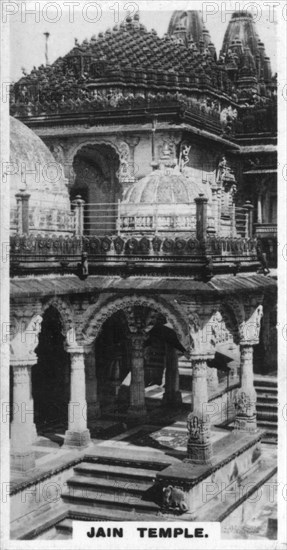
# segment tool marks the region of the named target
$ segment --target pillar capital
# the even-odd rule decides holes
[[[23,369],[26,367],[30,368],[35,365],[36,365],[38,360],[37,356],[33,351],[26,359],[25,357],[20,359],[16,358],[11,358],[10,361],[10,365],[13,369],[15,371],[19,369]]]
[[[249,348],[252,348],[253,350],[253,346],[258,344],[259,343],[259,339],[255,339],[251,340],[241,340],[239,344],[243,352],[247,352]]]
[[[70,354],[71,358],[72,357],[82,356],[85,352],[85,350],[84,346],[77,345],[71,346],[69,345],[65,347],[66,352]]]

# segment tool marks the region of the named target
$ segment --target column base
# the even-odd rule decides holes
[[[76,447],[78,448],[81,447],[85,447],[89,445],[91,440],[90,439],[90,432],[87,428],[87,430],[81,431],[77,431],[67,430],[65,433],[64,447]]]
[[[211,463],[211,460],[213,456],[212,447],[210,443],[196,443],[189,440],[187,446],[187,458],[184,462],[190,462],[200,464],[207,464]]]
[[[211,461],[213,454],[212,446],[210,438],[210,422],[209,417],[200,417],[194,413],[190,413],[187,418],[188,432],[189,434],[187,446],[187,452],[188,460],[196,463],[207,464]]]
[[[35,455],[34,451],[27,451],[23,452],[19,451],[12,451],[10,455],[11,459],[11,469],[14,471],[18,471],[25,472],[34,468],[35,468]]]
[[[234,403],[236,411],[236,415],[234,427],[234,431],[246,432],[253,433],[257,431],[256,399],[256,391],[251,386],[251,389],[245,389],[240,388],[237,393],[235,399]]]
[[[234,428],[234,432],[239,432],[256,433],[258,430],[257,424],[256,413],[255,415],[247,417],[241,416],[239,418],[239,416],[235,418]]]
[[[162,405],[165,406],[169,405],[170,406],[176,406],[182,404],[182,396],[180,391],[176,391],[171,394],[168,394],[164,393],[162,400]]]

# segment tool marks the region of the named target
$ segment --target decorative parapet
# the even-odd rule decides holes
[[[170,237],[148,236],[138,237],[108,235],[101,237],[94,236],[74,237],[32,235],[26,236],[15,235],[10,238],[10,250],[12,257],[44,257],[48,259],[52,257],[76,257],[87,251],[89,257],[118,256],[170,256],[177,257],[181,256],[188,257],[199,256],[203,257],[207,254],[213,256],[254,258],[257,256],[256,247],[257,242],[255,238],[223,238],[215,237],[198,240],[193,234],[189,237]]]

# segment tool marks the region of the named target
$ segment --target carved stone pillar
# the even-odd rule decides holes
[[[212,457],[212,447],[210,437],[210,418],[207,413],[208,401],[207,374],[207,368],[206,361],[210,356],[201,355],[193,355],[192,360],[193,371],[192,378],[192,395],[193,411],[189,414],[187,419],[188,435],[188,441],[187,450],[188,458],[194,462],[204,464],[209,463]]]
[[[143,347],[145,336],[142,334],[137,333],[135,334],[131,334],[130,338],[131,350],[131,372],[130,395],[130,405],[128,411],[128,417],[134,419],[145,419],[147,414],[145,402],[145,392],[144,369],[144,347]]]
[[[72,201],[72,205],[74,206],[75,218],[75,231],[77,236],[82,236],[84,232],[84,208],[85,202],[81,197],[80,195],[77,195],[74,201]]]
[[[125,136],[125,138],[124,138],[130,149],[130,163],[131,183],[136,181],[136,177],[135,156],[135,149],[138,144],[140,140],[140,136]]]
[[[240,346],[241,383],[241,387],[236,394],[235,403],[236,413],[235,426],[235,430],[239,431],[254,432],[257,430],[256,412],[256,391],[254,387],[253,366],[253,345],[248,342],[246,343],[241,343]]]
[[[100,416],[100,405],[98,397],[97,382],[96,370],[95,347],[93,343],[92,345],[84,347],[85,357],[86,388],[87,412],[87,419],[88,423],[93,421]]]
[[[26,359],[24,361],[16,360],[12,360],[11,364],[13,368],[13,419],[11,425],[11,465],[13,470],[25,471],[35,467],[35,455],[32,449],[32,445],[37,436],[36,427],[34,423],[34,403],[32,395],[31,370],[32,366],[37,363],[37,358],[35,354],[30,360]]]
[[[79,346],[72,347],[68,347],[67,350],[71,358],[71,382],[70,400],[68,408],[68,429],[65,435],[65,446],[79,447],[83,447],[88,445],[90,441],[90,433],[87,427],[87,410],[86,393],[85,374],[84,351],[83,347]]]
[[[178,357],[176,349],[166,344],[166,354],[165,387],[165,392],[163,398],[163,405],[175,405],[182,402],[181,392],[179,390],[179,378],[178,361]]]

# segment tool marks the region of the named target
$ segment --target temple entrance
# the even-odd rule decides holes
[[[56,309],[51,306],[44,312],[38,346],[35,351],[38,357],[38,363],[32,369],[32,389],[34,401],[34,417],[36,426],[38,430],[57,425],[66,426],[68,417],[68,406],[70,394],[70,362],[69,355],[64,348],[64,337],[62,334],[62,326],[60,315]]]
[[[90,145],[82,146],[74,157],[73,166],[75,177],[74,182],[70,189],[71,202],[79,195],[85,201],[84,212],[84,234],[102,236],[115,232],[117,216],[117,205],[118,201],[121,197],[121,188],[117,176],[117,172],[119,168],[119,158],[116,152],[111,146],[104,144]]]

